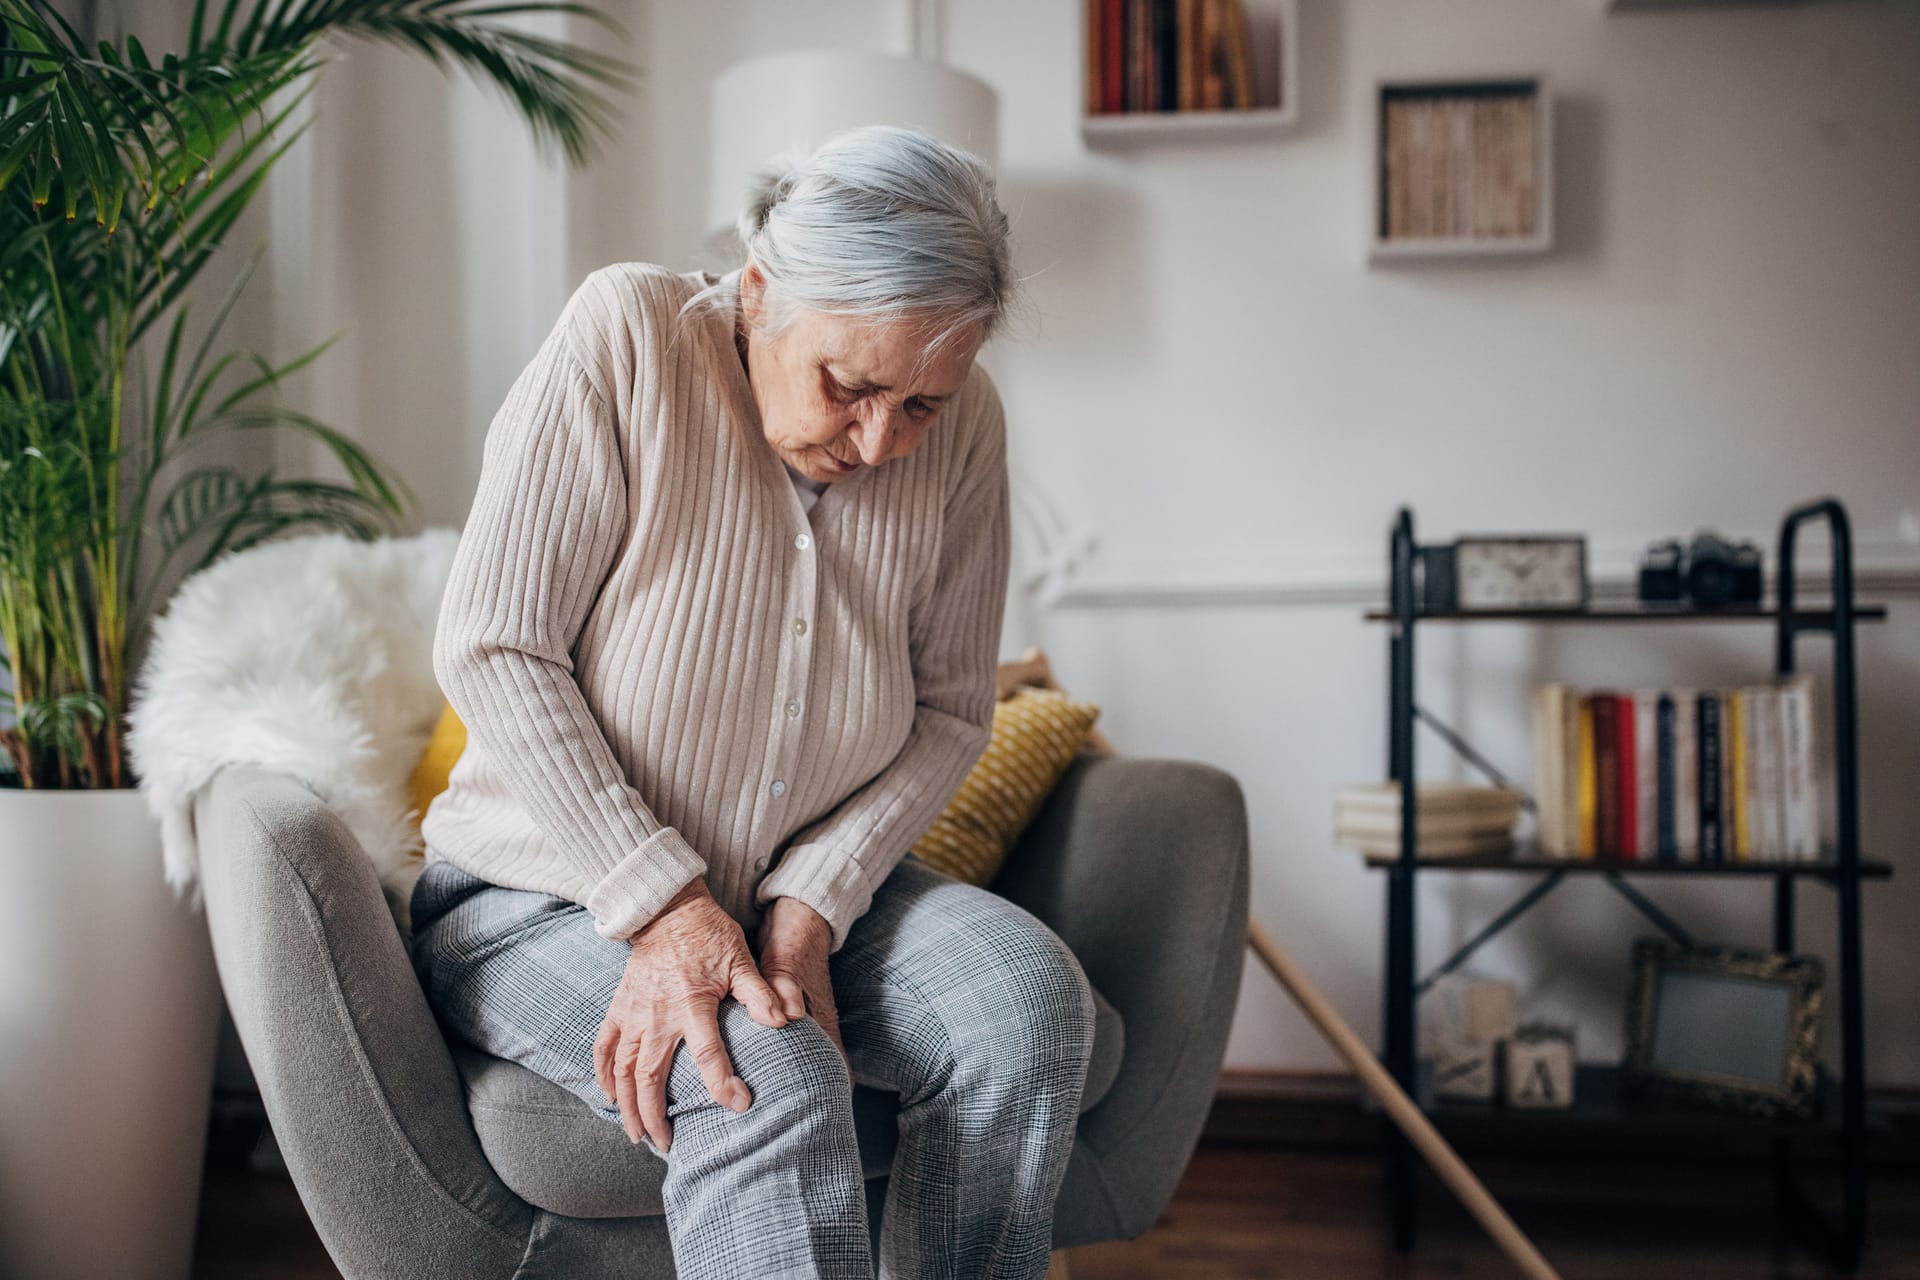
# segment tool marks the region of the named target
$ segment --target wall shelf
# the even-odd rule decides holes
[[[1080,5],[1080,132],[1086,146],[1115,149],[1171,142],[1280,136],[1292,130],[1298,122],[1298,45],[1297,0],[1275,0],[1246,10],[1252,56],[1256,106],[1249,108],[1100,112],[1090,110],[1091,65],[1099,47],[1099,33],[1093,24],[1100,0],[1084,0]]]
[[[1521,75],[1493,78],[1380,81],[1374,93],[1370,262],[1383,263],[1539,255],[1551,251],[1553,240],[1553,139],[1551,94],[1542,75]]]
[[[1855,1270],[1865,1241],[1867,1214],[1865,1047],[1861,887],[1892,876],[1890,863],[1863,857],[1860,845],[1855,628],[1861,619],[1885,620],[1885,607],[1856,603],[1851,526],[1843,505],[1828,497],[1787,511],[1780,525],[1772,605],[1725,612],[1634,605],[1536,615],[1426,614],[1418,608],[1414,568],[1421,559],[1410,508],[1400,508],[1389,542],[1388,608],[1367,612],[1367,619],[1389,621],[1387,775],[1400,785],[1399,854],[1367,863],[1383,877],[1386,901],[1382,1062],[1438,1121],[1481,1120],[1539,1132],[1558,1122],[1584,1120],[1657,1132],[1683,1123],[1739,1133],[1770,1129],[1776,1136],[1773,1154],[1776,1208],[1811,1224],[1841,1272]],[[1815,859],[1797,862],[1764,857],[1715,863],[1643,861],[1606,853],[1590,859],[1540,857],[1531,841],[1493,855],[1454,859],[1421,857],[1416,846],[1420,823],[1415,727],[1420,719],[1440,728],[1416,697],[1415,644],[1424,623],[1435,621],[1601,621],[1656,622],[1714,619],[1768,621],[1775,628],[1775,675],[1786,677],[1798,670],[1802,635],[1821,632],[1831,642],[1833,795],[1838,837]],[[1823,1080],[1816,1121],[1791,1124],[1630,1104],[1622,1095],[1620,1069],[1596,1064],[1580,1065],[1573,1111],[1521,1110],[1438,1099],[1422,1088],[1417,999],[1433,979],[1420,980],[1415,970],[1417,883],[1435,872],[1521,873],[1535,878],[1529,889],[1477,933],[1434,972],[1451,972],[1575,873],[1607,886],[1683,947],[1692,938],[1647,895],[1628,882],[1644,874],[1693,877],[1696,883],[1773,883],[1772,951],[1788,955],[1796,951],[1798,886],[1809,880],[1835,893],[1840,1072],[1837,1079]],[[1811,1209],[1796,1166],[1791,1136],[1812,1129],[1832,1130],[1839,1139],[1841,1191],[1837,1214]],[[1412,1147],[1397,1130],[1387,1130],[1382,1155],[1393,1243],[1402,1253],[1412,1248],[1417,1213]],[[1802,526],[1823,521],[1830,532],[1832,601],[1824,610],[1799,607],[1796,551]],[[1450,729],[1440,736],[1484,773],[1491,767]]]

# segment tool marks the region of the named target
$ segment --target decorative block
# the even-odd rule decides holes
[[[1515,986],[1509,982],[1453,973],[1440,976],[1431,987],[1437,1016],[1436,1039],[1467,1045],[1489,1046],[1512,1035],[1515,1027]]]
[[[1531,1024],[1518,1028],[1505,1043],[1505,1087],[1508,1104],[1517,1108],[1568,1108],[1573,1103],[1575,1072],[1575,1031],[1573,1027]]]
[[[1498,1095],[1500,1046],[1497,1042],[1482,1043],[1442,1040],[1436,1044],[1433,1059],[1433,1091],[1439,1097],[1491,1102]]]

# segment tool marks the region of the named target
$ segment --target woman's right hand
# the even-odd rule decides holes
[[[734,1071],[718,1030],[718,1002],[731,993],[758,1023],[777,1029],[788,1021],[775,992],[759,972],[740,927],[712,897],[703,879],[695,878],[632,938],[628,964],[595,1040],[594,1059],[599,1085],[618,1109],[629,1140],[638,1144],[643,1130],[663,1155],[671,1142],[665,1093],[673,1056],[684,1038],[713,1100],[739,1113],[751,1104],[750,1092]]]

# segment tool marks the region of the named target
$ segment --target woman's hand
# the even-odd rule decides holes
[[[712,1099],[738,1113],[751,1104],[751,1093],[733,1070],[718,1028],[718,1002],[731,993],[756,1021],[770,1027],[784,1026],[788,1020],[774,991],[756,968],[741,928],[712,897],[703,878],[693,880],[632,938],[628,964],[595,1040],[594,1059],[599,1085],[619,1110],[629,1141],[639,1143],[643,1129],[663,1155],[672,1141],[666,1106],[666,1087],[676,1046],[685,1039]]]
[[[778,995],[787,1015],[796,1018],[810,1014],[836,1044],[852,1075],[851,1063],[841,1037],[827,959],[832,937],[829,923],[816,909],[798,899],[783,896],[774,899],[763,916],[758,932],[759,968]]]

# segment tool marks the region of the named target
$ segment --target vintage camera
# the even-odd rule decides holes
[[[1650,603],[1692,603],[1696,608],[1711,609],[1735,605],[1760,605],[1763,593],[1762,554],[1753,542],[1733,543],[1709,531],[1700,531],[1684,548],[1677,538],[1655,542],[1643,553],[1638,574],[1638,599]]]

